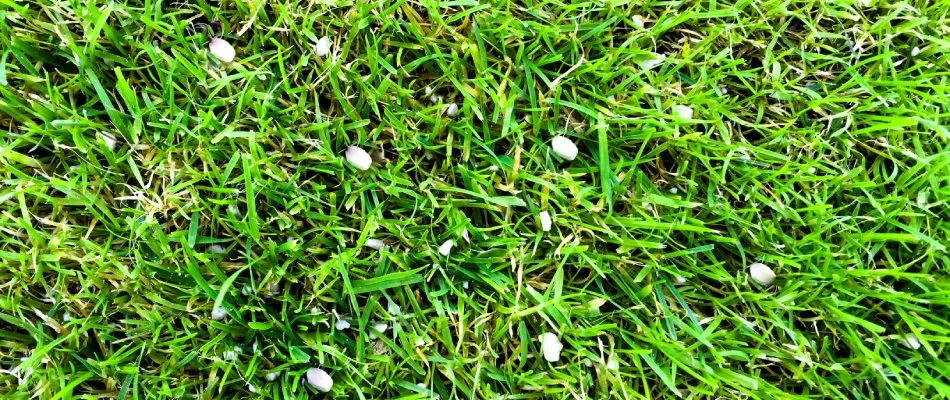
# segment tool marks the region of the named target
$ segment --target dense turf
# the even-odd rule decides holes
[[[502,0],[269,2],[0,0],[0,126],[0,239],[0,396],[7,398],[305,398],[319,394],[301,380],[310,367],[321,367],[336,381],[330,394],[340,398],[516,399],[521,398],[933,398],[950,396],[948,238],[950,224],[950,162],[948,121],[950,4],[942,1],[683,1],[509,2]],[[219,35],[237,49],[233,64],[218,63],[209,53],[208,42]],[[375,163],[364,173],[345,162],[344,151],[353,144],[368,151]],[[555,135],[569,136],[580,150],[577,159],[567,162],[549,148]],[[565,346],[556,363],[543,359],[538,337],[553,332]],[[778,277],[768,289],[749,280],[749,266],[757,261],[769,265]],[[540,230],[540,211],[554,216],[551,232]],[[332,43],[327,57],[316,55],[323,35]],[[447,258],[437,251],[447,239],[456,243]],[[384,241],[381,251],[364,246],[370,238]]]

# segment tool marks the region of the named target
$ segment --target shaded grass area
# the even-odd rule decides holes
[[[14,398],[308,397],[316,393],[300,381],[308,367],[320,366],[336,381],[328,397],[353,398],[869,398],[934,398],[950,396],[944,358],[948,337],[947,233],[950,157],[947,150],[948,4],[937,2],[762,1],[534,2],[83,2],[45,1],[0,2],[0,123],[4,130],[0,159],[0,394]],[[212,36],[222,36],[238,50],[235,62],[225,66],[209,57],[206,45]],[[555,135],[569,136],[581,150],[577,160],[565,163],[548,148]],[[772,288],[759,287],[747,278],[752,262],[765,262],[779,275]],[[539,356],[541,333],[555,332],[565,346],[558,363]],[[362,173],[344,162],[343,151],[352,144],[368,150],[375,162]],[[329,57],[316,57],[314,46],[325,34],[334,43]],[[541,210],[555,217],[551,232],[540,230]],[[449,239],[457,243],[447,258],[436,250]],[[387,243],[380,251],[363,246],[372,237]],[[450,102],[461,106],[454,119],[444,114]],[[333,328],[340,318],[352,324],[348,331]]]

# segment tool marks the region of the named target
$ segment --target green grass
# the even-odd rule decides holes
[[[0,0],[0,244],[0,397],[13,399],[130,398],[309,398],[318,394],[301,380],[309,367],[323,367],[336,381],[328,397],[375,399],[754,398],[930,399],[950,396],[950,285],[947,249],[950,226],[950,110],[950,3],[939,1],[711,1],[385,1],[269,2]],[[207,54],[214,23],[238,52],[234,63],[222,66]],[[358,172],[342,158],[350,144],[367,149],[376,159],[370,171]],[[550,150],[550,139],[562,133],[581,149],[577,160],[565,163]],[[538,336],[556,332],[565,348],[555,364],[541,358]],[[779,277],[766,289],[749,280],[748,265],[765,262]],[[332,56],[321,60],[313,51],[324,34],[333,40]],[[554,229],[541,233],[537,215],[545,209],[554,216]],[[436,250],[448,238],[457,242],[448,258]],[[379,251],[362,246],[372,237],[388,244]],[[451,101],[462,109],[453,119],[443,113]],[[691,120],[675,114],[681,104],[695,111]],[[911,334],[919,340],[919,350],[900,344]],[[642,68],[659,54],[667,57],[652,69]],[[336,331],[337,314],[353,327]],[[430,103],[425,87],[445,100]],[[388,329],[369,338],[379,322]],[[228,316],[210,318],[219,306]]]

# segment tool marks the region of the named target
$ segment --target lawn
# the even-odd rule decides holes
[[[950,2],[914,0],[507,1],[503,0],[285,1],[0,0],[0,390],[0,399],[276,398],[431,399],[580,399],[737,398],[764,399],[929,399],[950,397],[950,257],[950,96]]]

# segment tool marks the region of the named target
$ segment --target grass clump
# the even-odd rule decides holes
[[[950,87],[947,2],[758,1],[540,2],[475,1],[177,2],[26,0],[0,3],[0,165],[0,395],[11,398],[306,398],[316,396],[347,398],[867,398],[937,398],[950,396],[945,366],[950,296],[947,253],[950,189],[946,96]],[[576,158],[550,146],[559,135],[576,145]],[[229,48],[208,49],[213,37],[228,42]],[[558,339],[543,355],[540,337]]]

